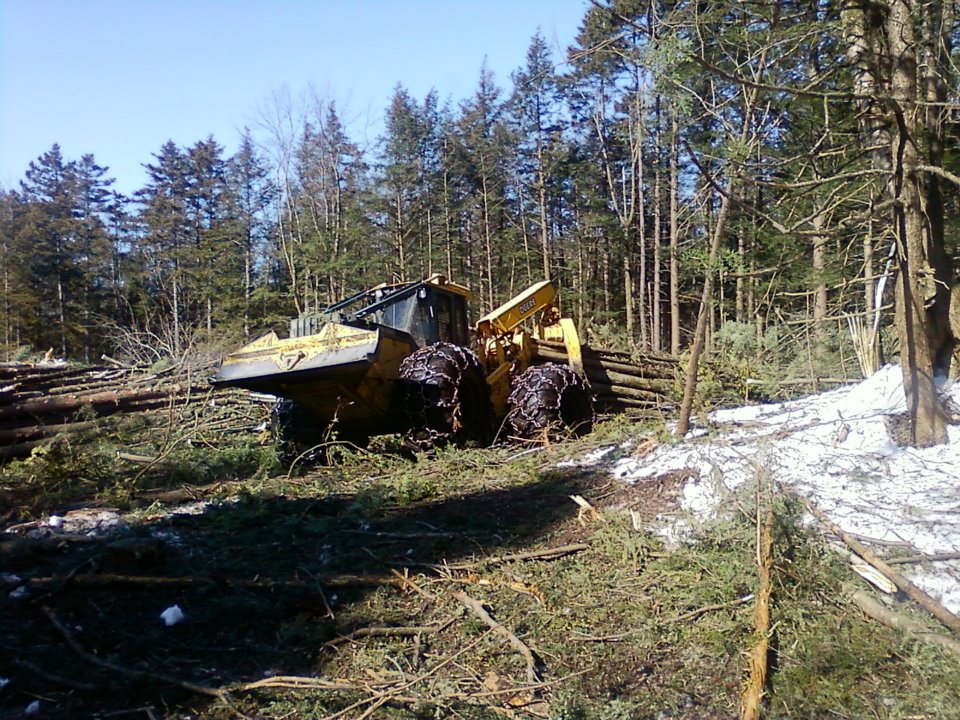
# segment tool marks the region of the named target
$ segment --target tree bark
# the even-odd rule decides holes
[[[897,323],[905,395],[910,421],[910,440],[916,447],[925,447],[945,443],[947,439],[946,416],[938,400],[934,377],[934,355],[936,351],[930,341],[932,319],[926,308],[927,301],[936,302],[935,270],[931,265],[930,227],[926,227],[920,166],[917,98],[918,90],[917,47],[914,33],[911,0],[892,0],[887,19],[887,36],[893,61],[891,80],[891,109],[895,124],[892,135],[891,156],[894,171],[892,187],[896,203],[894,213],[899,269],[896,288],[898,310]]]
[[[711,238],[707,271],[705,277],[697,321],[684,380],[684,389],[676,431],[676,435],[683,436],[688,432],[698,376],[699,361],[705,347],[708,321],[708,315],[712,313],[712,305],[714,281],[714,271],[729,214],[733,187],[732,181],[728,181],[726,189],[722,196],[721,205]]]
[[[675,356],[679,355],[680,341],[679,267],[678,255],[679,233],[679,205],[678,201],[679,189],[679,151],[677,139],[679,128],[675,113],[672,117],[672,129],[670,171],[670,227],[669,250],[669,295],[671,324],[670,339],[670,352]]]

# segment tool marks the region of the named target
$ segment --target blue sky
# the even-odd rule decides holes
[[[258,111],[276,92],[286,90],[295,98],[313,88],[318,95],[335,100],[356,139],[373,142],[393,88],[400,82],[419,100],[434,86],[442,98],[463,99],[474,91],[484,56],[502,88],[508,86],[510,72],[523,64],[530,39],[539,27],[549,44],[563,49],[572,42],[589,0],[193,0],[0,0],[0,187],[16,187],[28,163],[58,142],[69,159],[92,152],[101,165],[108,165],[120,191],[131,192],[146,181],[142,167],[167,139],[186,146],[211,134],[231,152],[242,127],[255,124]]]

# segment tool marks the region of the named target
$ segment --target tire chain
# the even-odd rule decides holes
[[[530,439],[546,434],[554,434],[565,427],[555,419],[560,417],[563,395],[570,387],[582,390],[590,398],[590,390],[581,376],[567,366],[554,364],[531,367],[515,379],[513,388],[508,398],[508,424],[517,436]],[[591,401],[589,422],[591,426],[596,420]]]
[[[271,410],[270,417],[270,425],[276,447],[283,462],[290,461],[299,456],[302,450],[317,444],[322,438],[323,433],[317,426],[317,420],[307,411],[295,401],[287,398],[279,398]],[[312,460],[316,458],[317,452],[310,452],[305,459]]]
[[[455,439],[461,427],[459,390],[461,377],[471,368],[483,375],[482,364],[474,352],[464,347],[445,342],[440,342],[420,349],[402,361],[399,372],[407,387],[403,411],[409,419],[411,428],[406,434],[406,440],[424,451]],[[450,429],[436,428],[438,415]]]

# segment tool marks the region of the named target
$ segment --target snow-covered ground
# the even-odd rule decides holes
[[[847,532],[908,547],[925,554],[960,552],[960,426],[949,427],[949,444],[927,449],[903,448],[892,441],[886,419],[905,410],[901,370],[889,365],[859,384],[785,403],[745,407],[715,412],[710,417],[711,432],[695,431],[676,444],[663,444],[644,456],[620,458],[610,470],[621,481],[634,482],[689,468],[691,473],[680,495],[681,514],[662,518],[665,538],[676,540],[686,536],[693,525],[711,519],[730,506],[723,501],[756,476],[757,467],[766,467],[774,480],[789,486],[813,501]],[[901,566],[904,574],[954,612],[960,612],[960,561]],[[960,401],[960,382],[950,392],[955,401]]]

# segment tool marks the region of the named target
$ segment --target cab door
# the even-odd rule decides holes
[[[468,345],[469,337],[466,319],[466,301],[464,297],[454,294],[440,291],[436,291],[436,304],[438,340],[448,342],[462,346]]]

